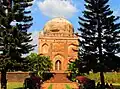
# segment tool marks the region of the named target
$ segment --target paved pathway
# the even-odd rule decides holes
[[[70,86],[70,87],[74,89],[78,89],[78,87],[76,83],[44,83],[42,86],[42,89],[48,89],[48,87],[52,84],[52,89],[66,89],[66,84]]]
[[[52,89],[66,89],[65,84],[56,83],[58,84],[53,84],[53,85]]]
[[[44,87],[41,89],[48,89],[48,88],[52,83],[52,89],[66,89],[66,84],[70,86],[71,88],[78,89],[78,87],[76,83],[72,82],[69,80],[68,79],[66,74],[64,73],[58,73],[54,74],[55,75],[51,78],[49,79],[51,80],[47,80],[47,81],[43,83],[42,87]]]

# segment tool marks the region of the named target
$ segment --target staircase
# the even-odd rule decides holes
[[[54,72],[53,78],[52,76],[49,80],[48,80],[43,83],[41,89],[48,89],[50,85],[52,85],[52,89],[66,89],[66,84],[70,86],[71,88],[72,89],[79,89],[78,86],[78,84],[69,80],[67,77],[67,73],[56,73]]]
[[[73,83],[67,78],[67,74],[65,73],[56,73],[53,75],[54,76],[49,79],[51,80],[47,80],[46,83]]]

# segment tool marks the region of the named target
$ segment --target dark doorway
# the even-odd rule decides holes
[[[61,61],[59,60],[58,59],[55,63],[55,70],[61,70]]]

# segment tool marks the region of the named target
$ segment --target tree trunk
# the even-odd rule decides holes
[[[6,72],[7,71],[3,70],[1,72],[1,89],[7,89],[7,81],[6,76]]]
[[[105,85],[104,76],[104,72],[100,72],[100,80],[102,85]]]
[[[98,46],[99,54],[99,59],[101,64],[104,63],[103,61],[102,48],[102,29],[99,27],[101,27],[99,15],[97,13],[96,17],[97,15],[96,19],[97,17],[97,23],[96,28],[98,32],[98,40],[97,38],[98,42]],[[104,76],[104,72],[102,72],[104,71],[100,72],[100,80],[102,85],[105,85]],[[103,71],[103,65],[101,66],[102,68]]]

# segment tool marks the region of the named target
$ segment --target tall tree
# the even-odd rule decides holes
[[[33,20],[31,16],[29,15],[31,12],[26,10],[25,8],[29,7],[33,4],[29,2],[33,1],[31,0],[1,0],[0,3],[1,4],[0,7],[0,62],[1,80],[1,89],[6,89],[6,84],[7,82],[6,77],[6,73],[7,71],[13,69],[11,68],[15,68],[15,70],[18,70],[18,66],[20,66],[24,61],[24,59],[20,57],[24,54],[29,53],[29,51],[33,50],[33,47],[35,47],[28,42],[30,42],[32,41],[31,37],[31,33],[28,33],[28,29],[30,28],[32,24],[32,20]],[[12,23],[15,22],[14,24]]]
[[[118,21],[119,17],[115,17],[113,14],[113,11],[110,10],[109,5],[107,5],[107,4],[109,0],[85,0],[85,6],[86,10],[83,13],[83,17],[79,17],[79,23],[81,27],[78,29],[80,32],[80,37],[79,44],[80,42],[79,58],[81,62],[79,66],[77,67],[82,68],[83,68],[84,71],[81,72],[87,72],[92,70],[94,72],[100,72],[100,78],[101,82],[103,85],[105,84],[104,79],[104,72],[114,70],[118,70],[116,69],[120,68],[120,58],[115,54],[118,54],[120,51],[120,23],[118,23]],[[83,67],[80,67],[81,66]]]

